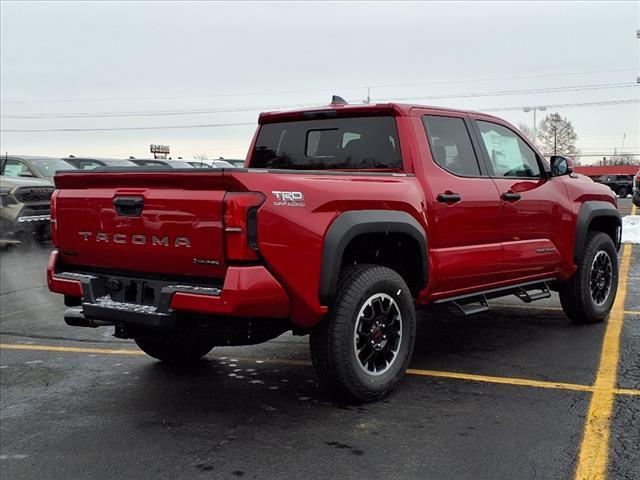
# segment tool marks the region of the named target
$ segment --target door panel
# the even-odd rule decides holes
[[[430,228],[429,246],[437,255],[437,266],[433,286],[433,298],[455,295],[473,289],[481,289],[500,280],[503,260],[503,255],[500,235],[501,211],[501,201],[496,186],[485,173],[483,164],[477,161],[477,147],[470,133],[470,125],[465,117],[425,110],[421,111],[420,122],[415,124],[422,162],[422,173],[426,192],[431,191],[431,200],[427,209]]]
[[[567,194],[563,184],[544,175],[545,168],[541,158],[529,144],[505,123],[494,119],[486,119],[478,118],[474,126],[485,161],[501,197],[502,211],[501,241],[504,249],[504,277],[510,281],[524,280],[528,277],[547,274],[552,277],[562,261],[558,243],[562,237],[561,233],[562,223],[571,220],[570,212],[566,211]]]
[[[566,203],[566,191],[561,183],[548,180],[536,179],[527,180],[521,179],[493,178],[500,192],[511,192],[520,194],[520,199],[513,201],[503,200],[502,217],[502,240],[504,248],[504,273],[507,278],[515,279],[542,273],[553,273],[562,260],[556,241],[560,233],[559,223],[567,213],[562,205]]]

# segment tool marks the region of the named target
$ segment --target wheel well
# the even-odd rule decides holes
[[[595,231],[604,233],[610,236],[615,245],[619,244],[618,243],[618,233],[619,223],[616,217],[609,216],[600,216],[593,219],[590,223],[588,228],[588,232]]]
[[[373,264],[385,266],[395,271],[404,279],[411,291],[412,295],[416,297],[422,287],[421,282],[426,275],[422,270],[422,262],[420,261],[422,254],[419,243],[409,234],[396,232],[378,232],[361,234],[353,238],[345,248],[340,267],[340,272],[350,265],[361,264]]]

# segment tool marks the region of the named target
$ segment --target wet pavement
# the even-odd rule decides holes
[[[557,297],[527,305],[512,297],[493,300],[490,312],[466,318],[447,313],[420,312],[415,353],[410,372],[392,395],[380,402],[358,406],[338,404],[318,386],[309,359],[307,337],[282,336],[266,344],[250,347],[216,348],[194,368],[166,366],[142,354],[132,342],[113,338],[111,328],[72,328],[64,325],[62,297],[48,292],[44,272],[50,245],[0,251],[0,473],[6,479],[49,478],[150,478],[161,479],[232,478],[493,479],[570,479],[575,475],[599,364],[606,324],[576,327],[563,316]],[[610,435],[607,472],[610,479],[640,479],[640,245],[631,251],[617,369],[618,375],[612,414],[605,428]],[[621,213],[629,214],[629,199],[620,201]]]

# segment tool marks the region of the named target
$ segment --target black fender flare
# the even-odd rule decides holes
[[[407,234],[417,241],[420,247],[421,258],[419,259],[421,267],[420,286],[425,287],[428,274],[428,263],[427,236],[424,229],[417,220],[406,212],[383,210],[359,210],[343,212],[330,225],[324,238],[321,268],[319,297],[322,305],[330,305],[336,292],[343,255],[346,248],[350,241],[361,234],[387,232]]]
[[[578,214],[576,225],[576,234],[575,238],[573,259],[577,263],[583,252],[590,224],[595,219],[605,217],[614,219],[618,227],[614,244],[618,250],[620,246],[622,220],[619,211],[610,203],[603,201],[588,201],[583,203]]]

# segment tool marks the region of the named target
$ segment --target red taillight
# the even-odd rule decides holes
[[[259,259],[257,239],[257,209],[265,200],[265,195],[255,192],[233,192],[225,194],[224,201],[224,218],[225,246],[225,256],[228,261],[254,261]]]
[[[54,247],[57,247],[58,243],[58,229],[56,217],[56,212],[57,198],[59,191],[55,190],[51,196],[50,209],[50,221],[51,239]]]

